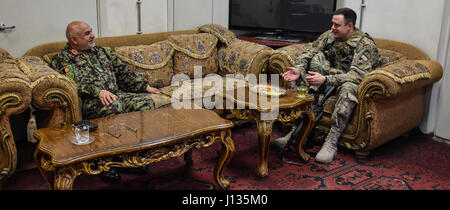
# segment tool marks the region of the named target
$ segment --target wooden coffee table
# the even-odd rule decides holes
[[[304,141],[314,126],[315,116],[311,106],[314,101],[314,97],[309,95],[303,98],[297,98],[294,90],[287,90],[287,94],[277,98],[264,96],[268,100],[259,100],[260,94],[253,91],[249,91],[249,87],[246,86],[225,92],[223,96],[225,98],[224,103],[228,103],[227,100],[232,102],[235,106],[230,111],[236,118],[246,120],[255,120],[257,124],[258,134],[258,151],[259,161],[257,169],[257,175],[261,177],[268,176],[268,162],[267,158],[269,150],[270,138],[272,131],[272,126],[275,121],[286,122],[296,121],[302,114],[304,123],[300,132],[299,140],[297,142],[298,153],[304,160],[308,160],[310,156],[303,150]],[[267,115],[273,110],[278,110],[271,119],[267,119]],[[237,93],[245,93],[245,97],[242,97]]]
[[[75,178],[79,175],[83,174],[95,175],[108,170],[112,167],[121,167],[132,168],[139,167],[171,158],[178,157],[184,154],[188,166],[192,165],[191,149],[196,148],[207,147],[216,142],[221,142],[222,150],[214,170],[214,177],[220,187],[227,188],[230,182],[223,177],[223,169],[229,162],[235,150],[231,135],[232,122],[221,118],[212,111],[201,109],[182,109],[178,110],[170,107],[160,109],[128,113],[90,120],[92,122],[98,124],[98,129],[89,133],[96,140],[88,145],[74,145],[70,140],[74,138],[74,132],[72,126],[57,128],[45,128],[37,130],[34,135],[39,141],[35,154],[35,158],[38,168],[51,189],[72,189]],[[120,137],[114,137],[108,130],[111,125],[119,125],[122,121],[126,125],[125,129],[119,130]]]

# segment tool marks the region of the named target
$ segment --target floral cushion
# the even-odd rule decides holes
[[[390,50],[384,49],[379,48],[380,60],[380,66],[385,66],[401,61],[406,59],[406,56],[398,52]]]
[[[371,72],[366,75],[367,76],[375,74],[382,74],[391,78],[400,84],[408,83],[409,82],[413,82],[420,79],[427,78],[431,78],[431,73],[427,66],[423,64],[420,60],[401,60],[392,65],[387,65],[381,68],[378,68]]]
[[[13,59],[13,57],[5,50],[1,48],[0,49],[0,62],[3,60],[9,59]]]
[[[167,41],[162,41],[149,45],[129,46],[115,47],[115,53],[122,61],[126,63],[129,68],[134,71],[148,79],[150,85],[157,88],[165,86],[170,85],[171,79],[173,75],[173,66],[172,57],[174,50],[171,46]]]
[[[237,39],[231,45],[227,47],[223,46],[219,49],[218,55],[219,59],[219,65],[222,73],[227,74],[241,74],[245,76],[249,74],[259,75],[263,70],[267,69],[269,59],[273,51],[273,49],[264,45],[257,44],[252,42],[245,41]]]
[[[214,24],[205,24],[207,25],[203,25],[198,28],[199,31],[209,33],[214,35],[223,43],[228,46],[232,43],[231,42],[235,40],[236,38],[235,34],[231,31],[224,27],[220,25]]]
[[[182,73],[187,74],[190,78],[194,78],[194,66],[202,66],[202,76],[209,74],[218,72],[217,45],[218,39],[213,35],[205,33],[200,33],[198,34],[192,34],[172,35],[168,37],[168,40],[172,46],[175,50],[174,59],[174,74]]]

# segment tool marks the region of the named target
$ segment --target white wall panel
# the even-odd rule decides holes
[[[90,0],[38,0],[1,0],[0,11],[0,23],[4,23],[8,25],[15,25],[16,29],[0,32],[0,47],[5,49],[15,57],[20,57],[29,49],[38,45],[54,41],[66,40],[65,31],[67,24],[74,20],[81,20],[89,23],[93,29],[93,32],[97,34],[97,30],[96,1]]]
[[[136,0],[100,0],[100,4],[101,28],[102,36],[112,36],[134,34],[138,33],[138,9]],[[141,7],[141,29],[143,33],[163,32],[167,30],[167,0],[142,0]]]
[[[182,0],[174,0],[174,8],[173,12],[174,18],[174,30],[184,30],[193,29],[198,26],[205,24],[212,23],[213,19],[213,1],[209,0],[188,0],[190,1]]]

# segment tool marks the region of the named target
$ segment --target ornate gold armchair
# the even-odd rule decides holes
[[[5,180],[13,174],[16,169],[17,161],[17,152],[13,134],[10,123],[10,117],[21,113],[30,107],[31,100],[31,81],[21,70],[15,61],[5,50],[0,49],[0,117],[1,121],[0,126],[0,188]]]
[[[344,131],[343,135],[339,141],[340,145],[352,150],[358,155],[366,156],[372,150],[417,127],[420,123],[424,114],[424,87],[438,81],[442,76],[442,65],[436,61],[432,60],[421,50],[409,44],[385,39],[374,39],[381,54],[388,63],[368,74],[362,81],[359,88],[358,97],[359,103],[356,107],[351,121]],[[289,46],[276,50],[270,59],[270,66],[272,73],[284,73],[287,66],[293,66],[297,56],[307,49],[308,43]],[[323,117],[315,127],[314,132],[316,140],[324,140],[329,130],[331,114],[337,97],[330,97],[325,104]]]

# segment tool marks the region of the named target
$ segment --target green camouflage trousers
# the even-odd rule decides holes
[[[341,135],[353,113],[354,108],[358,102],[357,98],[359,85],[351,82],[345,82],[337,88],[336,94],[337,100],[334,110],[331,117],[331,128],[327,138],[334,138],[338,139]],[[341,70],[333,68],[330,68],[330,63],[322,52],[319,52],[312,58],[308,70],[317,72],[323,75],[328,75],[339,74],[346,73]],[[302,78],[300,81],[300,85],[304,85],[309,86],[305,78],[307,75],[305,71],[299,73]],[[316,86],[310,86],[309,88],[320,94],[319,88]]]
[[[118,92],[114,94],[119,97],[114,101],[107,105],[103,105],[99,98],[91,99],[82,99],[82,109],[83,119],[90,119],[108,116],[118,114],[144,110],[155,109],[155,104],[153,100],[149,97],[150,93],[134,93]]]

